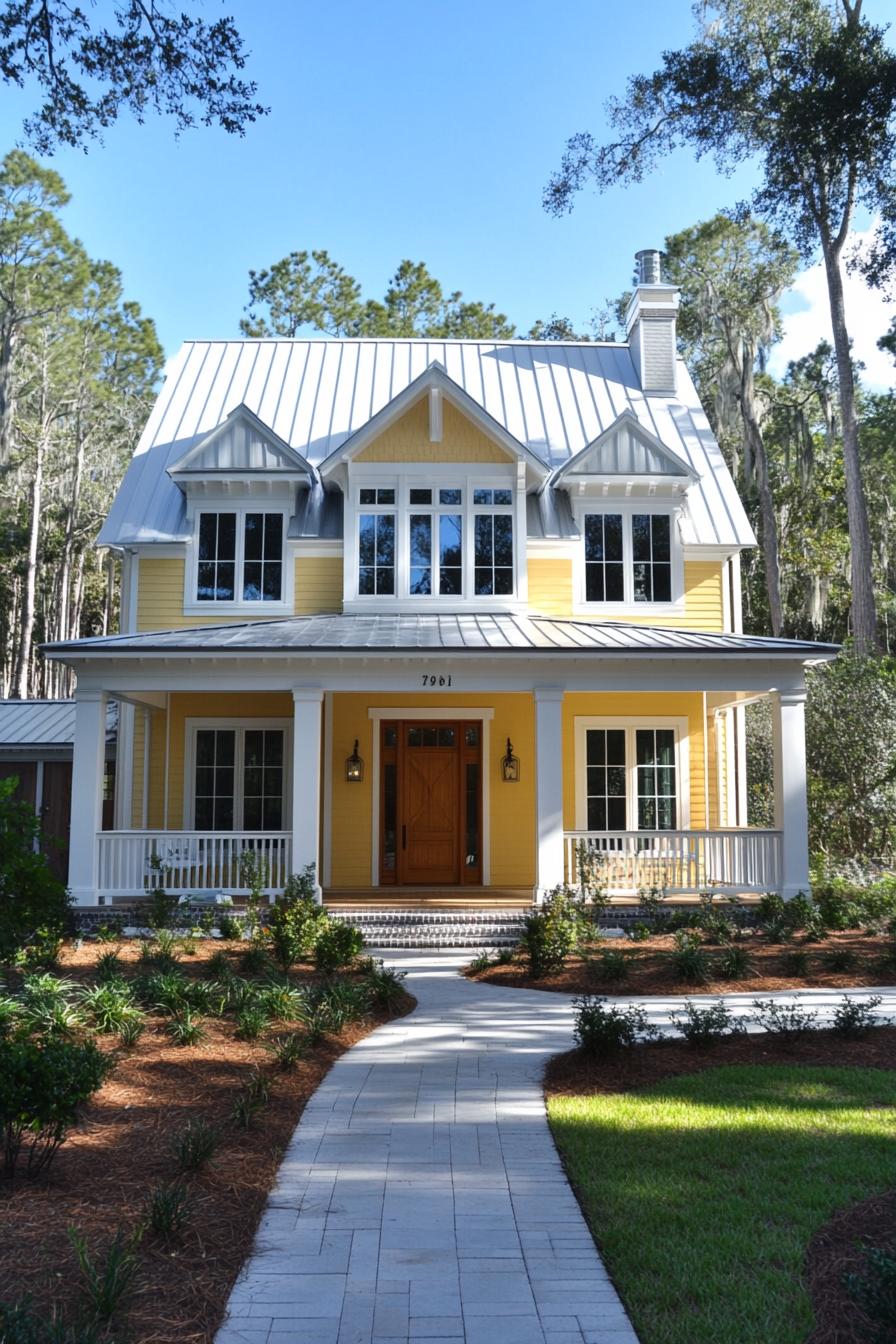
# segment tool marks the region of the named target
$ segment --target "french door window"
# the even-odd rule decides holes
[[[196,600],[202,602],[280,602],[283,594],[283,558],[284,520],[283,513],[243,512],[204,512],[199,515]]]
[[[584,596],[587,603],[670,603],[673,599],[673,566],[672,519],[670,513],[622,513],[609,511],[585,514],[583,522],[584,556]]]
[[[678,768],[676,729],[669,727],[615,727],[587,727],[584,736],[584,780],[585,828],[591,831],[655,830],[675,830],[679,827]]]
[[[285,817],[284,730],[280,728],[207,728],[195,729],[193,779],[194,829],[219,831],[238,830],[283,830]]]

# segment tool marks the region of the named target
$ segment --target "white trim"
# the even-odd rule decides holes
[[[494,720],[495,708],[473,708],[449,705],[442,708],[392,707],[368,707],[368,718],[374,723],[372,759],[372,850],[371,885],[379,888],[380,756],[380,722],[384,720],[479,720],[484,724],[481,737],[482,803],[482,886],[489,886],[490,880],[490,733],[484,726]]]
[[[635,480],[668,483],[678,489],[686,488],[700,479],[699,473],[657,436],[643,426],[633,411],[627,408],[603,431],[555,472],[554,483],[558,485],[571,477],[600,482],[604,480]],[[579,467],[591,453],[598,452],[624,428],[646,447],[651,449],[674,468],[674,472],[662,473],[608,472],[599,469],[584,471]]]
[[[198,730],[214,730],[235,731],[234,786],[234,821],[239,813],[240,825],[232,827],[236,831],[244,831],[242,811],[244,802],[243,792],[244,738],[246,731],[263,730],[282,730],[284,734],[283,749],[283,786],[281,830],[289,830],[285,823],[291,810],[292,774],[288,764],[292,759],[292,720],[283,718],[241,717],[237,718],[201,717],[189,717],[184,720],[184,766],[183,825],[185,830],[195,830],[195,738]]]
[[[634,615],[653,618],[660,626],[664,617],[683,615],[685,610],[684,561],[681,537],[681,507],[666,503],[658,498],[630,498],[599,501],[592,499],[573,499],[572,504],[573,517],[580,533],[573,555],[573,615],[598,615],[606,619]],[[668,515],[670,522],[671,602],[635,602],[634,597],[632,518],[635,513]],[[618,602],[586,602],[585,515],[601,515],[616,514],[622,516],[624,601]]]
[[[672,729],[675,735],[675,756],[677,803],[676,830],[690,829],[690,766],[689,719],[685,716],[636,716],[630,717],[574,716],[574,754],[576,830],[587,830],[586,733],[588,729],[624,729],[626,733],[626,799],[627,823],[637,819],[637,773],[635,743],[635,734],[638,729]],[[633,830],[638,828],[628,825],[622,829]]]
[[[710,798],[709,767],[709,728],[707,716],[707,693],[704,689],[702,693],[702,731],[703,753],[704,791],[704,825],[705,829],[710,829]],[[718,771],[718,759],[717,755],[717,773]]]
[[[167,832],[169,821],[170,774],[169,776],[170,760],[171,718],[171,693],[166,691],[165,723],[164,789],[163,816],[163,827]]]
[[[191,521],[193,529],[191,540],[186,544],[186,559],[184,567],[184,592],[183,615],[224,616],[235,614],[270,618],[294,614],[295,598],[295,559],[291,556],[287,536],[291,512],[290,507],[274,506],[268,501],[236,498],[232,500],[211,501],[208,507],[198,506]],[[199,526],[202,514],[236,514],[236,550],[234,564],[234,592],[241,591],[244,578],[245,556],[245,517],[248,512],[280,515],[282,520],[281,581],[281,599],[277,601],[247,600],[201,601],[196,597],[198,581]]]
[[[148,827],[149,798],[151,778],[150,768],[151,734],[152,714],[150,709],[144,709],[143,770],[143,783],[141,803],[141,825],[145,831]]]

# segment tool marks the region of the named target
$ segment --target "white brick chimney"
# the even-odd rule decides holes
[[[679,289],[661,281],[661,252],[654,250],[641,250],[636,255],[638,281],[626,314],[626,332],[634,363],[644,392],[648,394],[674,394],[676,390],[676,319],[679,303]]]

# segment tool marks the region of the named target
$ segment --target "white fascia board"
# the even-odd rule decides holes
[[[538,485],[549,478],[550,467],[523,443],[512,435],[460,386],[451,379],[438,361],[434,361],[429,367],[348,438],[319,465],[319,473],[323,480],[332,477],[346,461],[350,461],[397,420],[428,391],[438,389],[446,399],[513,458],[523,459]]]

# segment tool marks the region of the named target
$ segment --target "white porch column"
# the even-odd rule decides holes
[[[805,709],[806,693],[804,689],[780,691],[773,700],[774,779],[775,791],[775,828],[782,831],[781,895],[789,900],[801,891],[809,893],[808,819],[805,730]]]
[[[537,812],[537,899],[541,901],[549,891],[564,881],[562,734],[562,713],[563,689],[556,687],[535,687],[534,692],[536,719],[536,788]]]
[[[98,852],[97,833],[102,829],[102,798],[105,758],[106,712],[106,692],[84,688],[75,690],[76,707],[73,758],[69,853],[69,885],[74,905],[83,906],[97,904],[97,862]]]
[[[321,745],[323,690],[319,688],[295,688],[293,692],[294,705],[292,802],[292,871],[299,872],[309,863],[315,864],[315,895],[319,903],[322,898],[320,852]]]

